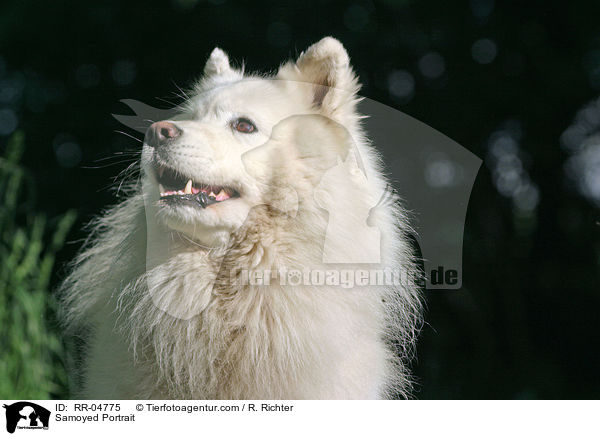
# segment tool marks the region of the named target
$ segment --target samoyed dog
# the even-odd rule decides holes
[[[412,383],[408,368],[421,315],[417,268],[408,238],[408,220],[382,174],[380,158],[364,134],[357,109],[359,85],[343,45],[328,36],[307,49],[295,60],[283,64],[273,76],[250,75],[230,65],[227,55],[217,47],[207,61],[202,78],[172,118],[154,121],[147,131],[141,158],[141,176],[128,198],[91,223],[89,240],[75,260],[62,289],[66,327],[74,334],[86,337],[80,397],[101,399],[369,399],[407,397]],[[402,281],[386,280],[391,272],[402,271]]]

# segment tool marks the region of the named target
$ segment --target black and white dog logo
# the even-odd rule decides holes
[[[51,412],[43,407],[31,402],[22,401],[7,405],[2,405],[6,410],[6,428],[9,433],[14,433],[16,429],[48,429],[50,416]]]

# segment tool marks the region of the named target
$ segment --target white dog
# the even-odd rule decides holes
[[[252,76],[231,67],[225,53],[216,47],[208,60],[202,78],[175,118],[154,123],[147,132],[142,158],[141,182],[131,196],[92,224],[93,233],[62,288],[66,323],[74,332],[86,331],[88,339],[82,395],[91,398],[252,399],[362,399],[407,396],[411,382],[407,368],[420,318],[420,303],[415,280],[417,270],[406,234],[408,223],[394,196],[379,202],[388,185],[380,171],[380,159],[363,134],[356,108],[359,86],[341,42],[327,36],[296,59],[283,65],[274,77]],[[377,272],[402,269],[403,284],[372,283],[370,269]]]

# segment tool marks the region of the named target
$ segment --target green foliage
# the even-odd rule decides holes
[[[67,382],[65,370],[63,344],[55,322],[56,302],[48,289],[56,253],[62,246],[75,218],[75,211],[69,211],[53,224],[49,224],[45,215],[32,210],[32,179],[18,163],[24,150],[24,135],[18,131],[12,137],[3,156],[0,156],[0,398],[10,399],[49,399],[66,390]]]

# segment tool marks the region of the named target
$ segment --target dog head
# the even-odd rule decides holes
[[[312,46],[295,61],[282,65],[275,76],[263,77],[248,75],[230,65],[227,55],[218,48],[214,49],[204,68],[204,75],[195,87],[191,96],[179,109],[178,114],[170,119],[152,123],[146,134],[142,163],[147,197],[154,206],[159,220],[169,228],[205,244],[219,244],[232,232],[242,226],[253,207],[262,204],[288,210],[297,200],[291,191],[302,197],[320,181],[311,179],[336,163],[336,159],[345,157],[358,124],[355,107],[358,84],[350,65],[348,55],[340,42],[328,36]],[[292,185],[293,189],[281,190]]]

